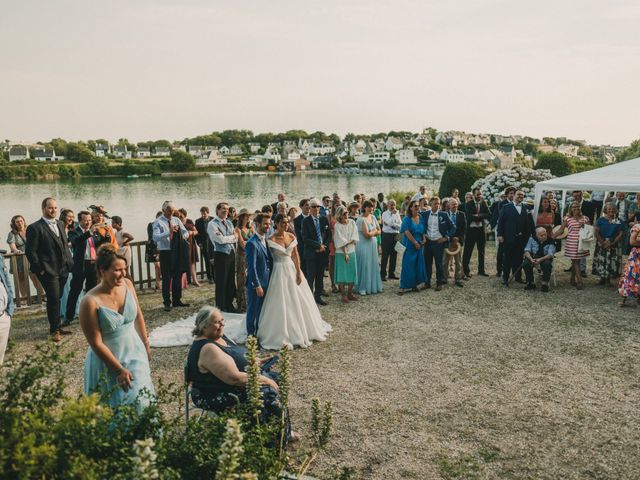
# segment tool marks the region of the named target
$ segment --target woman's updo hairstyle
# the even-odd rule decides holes
[[[196,315],[194,324],[194,328],[192,331],[192,335],[196,337],[201,336],[205,330],[211,322],[215,313],[222,315],[218,308],[210,306],[203,306],[200,311]]]
[[[283,220],[287,219],[287,220],[289,219],[287,215],[285,214],[279,213],[275,215],[274,220],[274,224],[276,225],[280,224]]]
[[[96,264],[96,268],[98,272],[105,271],[109,269],[117,259],[121,259],[127,263],[126,258],[122,255],[118,253],[114,245],[110,243],[107,243],[100,246],[97,252]]]

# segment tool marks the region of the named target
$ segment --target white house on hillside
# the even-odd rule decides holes
[[[151,157],[151,152],[149,147],[138,147],[137,151],[136,152],[136,156],[140,158],[146,158]]]
[[[27,160],[29,157],[29,150],[27,146],[21,145],[15,145],[10,147],[9,152],[9,162]]]
[[[394,137],[388,137],[385,143],[385,149],[389,151],[394,150],[399,150],[403,148],[403,142],[400,138]]]
[[[242,155],[243,153],[243,149],[241,145],[237,144],[236,144],[231,147],[229,152],[231,156],[232,155]]]
[[[169,157],[171,152],[169,147],[162,146],[158,146],[153,150],[155,150],[154,155],[157,157]]]
[[[222,145],[219,149],[220,154],[225,155],[229,155],[230,153],[230,149],[226,146]]]
[[[463,162],[465,161],[464,154],[460,152],[453,150],[443,149],[438,158],[443,161],[455,163]]]
[[[578,151],[579,147],[575,145],[567,144],[562,144],[556,148],[557,152],[564,154],[564,155],[574,157],[578,156]]]
[[[96,157],[102,158],[109,154],[109,145],[107,144],[97,143],[95,149],[95,153]]]
[[[395,152],[395,157],[399,164],[416,164],[417,160],[415,156],[414,150],[410,149],[402,149]]]
[[[250,143],[249,146],[250,153],[254,154],[259,152],[261,147],[259,143]]]
[[[117,158],[129,159],[133,158],[131,153],[128,149],[126,145],[116,145],[113,149],[114,156]]]
[[[31,151],[31,155],[34,160],[40,161],[44,161],[49,162],[57,160],[56,154],[54,149],[49,147],[50,148],[34,149]]]

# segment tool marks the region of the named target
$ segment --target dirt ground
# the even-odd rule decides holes
[[[384,293],[363,298],[358,302],[344,306],[334,294],[321,314],[335,328],[328,341],[292,353],[293,381],[291,404],[294,428],[303,435],[308,432],[311,398],[333,401],[335,433],[327,452],[318,459],[310,473],[318,478],[335,478],[342,467],[354,468],[355,478],[372,479],[488,479],[636,479],[640,470],[640,386],[640,309],[619,309],[615,289],[595,285],[596,280],[590,275],[582,292],[569,286],[563,257],[556,264],[558,284],[550,293],[525,292],[518,283],[506,290],[495,277],[474,277],[461,288],[449,285],[442,292],[428,291],[397,297],[398,281],[385,282]],[[20,312],[13,321],[9,357],[27,355],[36,343],[48,339],[44,310],[29,314]],[[153,349],[152,370],[155,378],[180,382],[187,347]],[[73,336],[64,339],[62,349],[77,352],[67,370],[71,393],[80,392],[86,343],[76,323]],[[159,293],[140,295],[149,330],[176,319],[176,312],[164,313]],[[193,306],[178,313],[185,317],[213,299],[213,289],[208,285],[186,290],[185,297]],[[489,271],[494,264],[492,252],[488,252]]]

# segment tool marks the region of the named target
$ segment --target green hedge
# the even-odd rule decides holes
[[[485,171],[477,164],[469,162],[464,162],[460,163],[448,163],[443,174],[440,182],[439,195],[442,198],[450,196],[454,188],[458,188],[461,198],[467,192],[471,190],[472,184],[477,180],[485,176]]]

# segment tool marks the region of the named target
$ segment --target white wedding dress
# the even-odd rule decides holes
[[[286,248],[270,240],[266,240],[273,256],[273,269],[271,274],[267,291],[259,318],[257,335],[261,346],[266,349],[275,350],[286,344],[290,348],[297,346],[305,348],[311,345],[313,341],[325,341],[327,333],[332,330],[331,326],[322,319],[312,293],[304,276],[299,286],[296,280],[296,268],[291,256],[298,241],[294,239]]]

